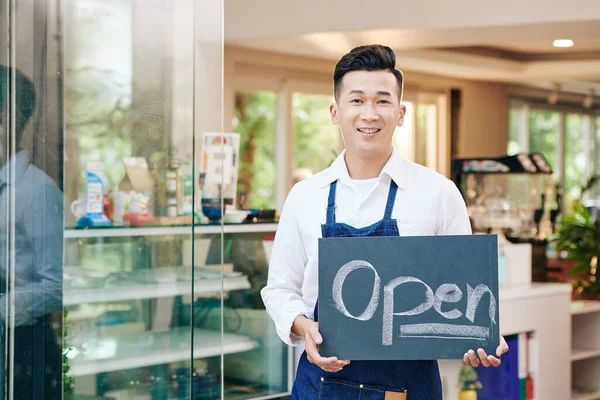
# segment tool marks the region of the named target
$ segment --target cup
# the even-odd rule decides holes
[[[123,218],[125,214],[128,197],[126,193],[122,191],[118,191],[116,192],[112,192],[110,196],[112,204],[112,220],[114,224],[122,225],[124,222]]]
[[[71,202],[70,209],[72,214],[78,219],[84,217],[86,214],[86,195],[81,193],[78,197],[78,199]]]

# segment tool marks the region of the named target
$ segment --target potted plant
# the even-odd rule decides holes
[[[469,366],[463,364],[459,373],[458,383],[458,387],[460,388],[458,399],[461,400],[477,400],[477,393],[476,388],[480,389],[482,386],[478,378],[477,373],[473,367]]]
[[[600,219],[592,215],[589,209],[584,206],[580,200],[574,202],[572,214],[563,216],[559,221],[554,239],[557,250],[565,255],[564,260],[572,263],[573,267],[569,270],[569,275],[573,277],[572,281],[574,292],[574,297],[581,299],[600,300],[600,271],[597,267],[600,250]],[[594,184],[600,180],[600,174],[591,178],[581,190],[581,197],[592,188]]]

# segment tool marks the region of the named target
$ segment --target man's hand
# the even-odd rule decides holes
[[[478,349],[479,360],[477,357],[477,355],[472,349],[463,355],[463,360],[465,364],[474,367],[479,367],[481,364],[485,367],[491,367],[489,366],[498,367],[501,363],[500,358],[502,354],[508,352],[509,348],[503,336],[501,336],[500,344],[496,351],[497,358],[491,355],[487,355],[483,349]]]
[[[327,372],[339,372],[345,366],[351,363],[347,360],[339,360],[335,357],[330,357],[326,358],[321,356],[318,351],[318,345],[322,343],[323,339],[318,330],[318,323],[303,316],[297,316],[292,327],[292,332],[304,337],[306,351],[308,360],[312,363],[318,366]]]

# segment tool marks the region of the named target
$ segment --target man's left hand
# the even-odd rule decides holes
[[[500,344],[496,351],[496,358],[492,355],[487,355],[483,349],[478,349],[477,354],[474,350],[470,350],[464,354],[463,359],[464,363],[469,366],[475,367],[479,367],[481,364],[485,367],[498,367],[501,363],[501,355],[508,352],[509,348],[503,336],[501,336]]]

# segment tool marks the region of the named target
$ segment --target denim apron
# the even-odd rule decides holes
[[[306,351],[304,351],[299,362],[296,379],[292,391],[292,400],[350,400],[354,399],[367,400],[385,400],[385,391],[394,392],[406,392],[408,400],[441,400],[443,395],[437,360],[393,361],[353,361],[339,372],[332,373],[326,372],[316,365],[308,361]],[[335,222],[335,197],[337,181],[331,183],[329,192],[326,224],[322,225],[322,238],[339,237],[400,236],[397,221],[391,218],[397,191],[397,184],[392,179],[383,219],[369,226],[362,228],[355,228],[347,224]],[[318,321],[318,301],[314,311],[315,321]]]

